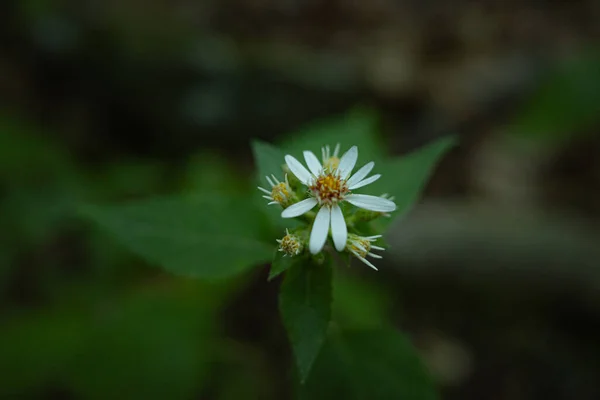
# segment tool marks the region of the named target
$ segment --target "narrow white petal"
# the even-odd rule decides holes
[[[371,240],[376,239],[383,237],[383,235],[372,235],[374,236],[370,236],[366,237],[367,240]]]
[[[287,208],[282,212],[281,217],[284,218],[293,218],[301,215],[311,210],[317,204],[317,200],[313,198],[308,198],[292,205]]]
[[[358,258],[365,264],[377,271],[378,270],[374,265],[364,258],[362,256],[358,255],[357,254],[357,258]]]
[[[269,205],[280,204],[276,201],[272,201],[267,204]]]
[[[347,183],[349,187],[350,187],[359,182],[366,177],[373,168],[375,164],[374,162],[369,162],[361,168],[353,175],[350,178]]]
[[[350,190],[357,189],[361,187],[365,186],[374,182],[380,178],[381,176],[380,174],[376,174],[357,183],[350,187],[349,188]]]
[[[343,251],[346,245],[348,235],[346,223],[341,209],[338,204],[333,204],[331,212],[331,228],[332,236],[335,247],[337,251]]]
[[[311,253],[316,254],[320,252],[325,244],[328,235],[330,222],[330,216],[331,212],[330,208],[325,206],[320,209],[315,218],[310,236],[309,243],[309,248]]]
[[[303,154],[304,154],[304,158],[308,166],[308,167],[313,174],[313,175],[318,176],[322,170],[322,166],[318,159],[314,154],[313,152],[309,151],[304,151]]]
[[[274,176],[276,175],[271,175],[273,179],[276,184],[278,184],[281,182]]]
[[[311,174],[297,159],[290,155],[286,155],[285,158],[286,163],[292,172],[304,185],[308,186],[312,178]]]
[[[269,200],[273,200],[271,196],[263,196],[265,195],[261,196],[265,199]]]
[[[342,179],[347,179],[350,174],[355,166],[358,156],[358,150],[356,146],[353,146],[342,156],[339,163],[338,170]]]
[[[338,156],[340,148],[340,143],[337,143],[334,150],[333,156],[336,157]]]
[[[345,197],[345,200],[357,207],[372,211],[379,212],[390,212],[395,211],[396,207],[395,203],[387,199],[375,196],[370,195],[358,194],[350,194]]]
[[[271,186],[271,187],[275,186],[273,182],[270,178],[269,176],[265,176],[265,177],[267,181]]]
[[[379,246],[371,245],[371,249],[382,251],[385,251],[385,248]]]
[[[266,194],[270,196],[272,193],[272,191],[270,191],[261,187],[258,187],[259,191],[260,190]]]
[[[321,149],[322,157],[322,161],[324,164],[327,160],[325,147],[322,147]]]
[[[372,257],[378,259],[382,259],[383,257],[379,255],[375,254],[371,252],[368,252],[367,254]]]

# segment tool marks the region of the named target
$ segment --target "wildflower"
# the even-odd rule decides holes
[[[293,203],[295,198],[295,194],[291,188],[286,174],[284,182],[280,182],[273,174],[272,179],[267,176],[265,177],[267,181],[272,187],[271,191],[261,187],[257,188],[264,193],[263,198],[270,200],[269,205],[275,204],[279,204],[285,208],[289,206]]]
[[[299,255],[303,251],[304,247],[303,241],[301,240],[300,236],[294,234],[290,234],[286,228],[286,235],[281,239],[276,240],[279,244],[279,251],[285,253],[284,255],[294,256]]]
[[[327,239],[330,227],[334,244],[337,251],[343,251],[346,245],[348,235],[346,222],[339,203],[347,202],[355,206],[366,210],[385,213],[394,211],[396,207],[395,202],[382,197],[360,194],[354,194],[350,191],[367,185],[379,179],[381,175],[377,174],[367,178],[374,166],[374,162],[369,162],[357,171],[354,175],[350,176],[356,164],[358,156],[358,150],[355,145],[351,148],[336,162],[338,146],[331,158],[327,147],[322,151],[325,167],[311,151],[304,151],[303,155],[307,165],[308,170],[295,158],[290,155],[285,155],[285,160],[290,170],[308,189],[310,197],[286,208],[282,213],[282,218],[293,218],[306,213],[318,205],[319,209],[316,215],[310,235],[309,246],[311,254],[316,254],[321,251]]]
[[[370,244],[375,241],[382,236],[378,235],[366,237],[362,237],[354,234],[350,234],[346,246],[346,250],[351,253],[361,261],[367,265],[375,270],[378,270],[375,266],[366,259],[367,254],[368,255],[374,258],[381,259],[381,256],[370,252],[372,250],[378,250],[382,251],[386,249],[381,247]]]

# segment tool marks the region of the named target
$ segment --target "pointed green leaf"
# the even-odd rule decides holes
[[[438,398],[432,380],[409,341],[401,333],[386,329],[380,330],[361,330],[341,332],[329,338],[314,366],[312,374],[304,386],[300,387],[300,398],[313,400],[337,398],[341,399],[372,400],[404,399],[417,400],[434,400]]]
[[[561,63],[548,71],[545,81],[525,106],[518,117],[508,128],[509,133],[518,137],[531,139],[541,142],[558,142],[569,139],[576,134],[585,134],[590,133],[588,128],[600,120],[600,53],[592,52]]]
[[[268,143],[256,140],[252,142],[252,149],[257,169],[257,178],[261,186],[267,189],[271,189],[266,180],[265,176],[275,175],[279,180],[283,180],[284,176],[282,167],[285,163],[284,156],[285,158],[285,153],[278,148]]]
[[[256,238],[261,237],[264,228],[264,220],[251,203],[245,199],[214,196],[210,197],[180,197],[156,199],[133,202],[129,204],[99,207],[86,207],[82,209],[82,214],[94,221],[132,251],[143,257],[148,261],[159,265],[176,274],[211,279],[231,276],[271,258],[273,246],[262,242]]]
[[[288,256],[284,253],[276,250],[274,255],[273,260],[269,274],[268,280],[270,281],[281,274],[287,270],[293,265],[298,263],[304,261],[304,257],[299,256],[293,257]]]
[[[338,142],[341,146],[339,157],[352,146],[356,145],[359,149],[359,163],[363,164],[381,156],[382,150],[380,139],[376,134],[377,122],[377,115],[373,110],[356,107],[342,115],[314,122],[300,128],[297,132],[290,134],[282,144],[282,148],[296,157],[302,157],[302,150],[312,150],[321,160],[321,147],[329,144],[332,152]]]
[[[430,176],[434,168],[440,159],[451,147],[455,145],[456,141],[454,136],[449,136],[438,140],[423,147],[407,155],[392,159],[386,162],[380,169],[382,176],[378,181],[368,187],[371,194],[380,195],[384,193],[394,196],[397,209],[392,215],[393,218],[398,218],[408,211],[418,199]]]
[[[316,358],[324,342],[331,314],[332,286],[332,273],[330,263],[318,264],[308,261],[305,263],[293,265],[287,272],[280,293],[280,310],[284,324],[288,333],[295,357],[301,382],[305,381]]]

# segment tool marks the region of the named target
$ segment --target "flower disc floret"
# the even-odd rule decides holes
[[[276,239],[279,244],[279,251],[285,253],[285,255],[294,256],[298,255],[304,250],[304,245],[300,237],[294,234],[290,234],[286,228],[286,235],[281,239]]]
[[[284,182],[280,182],[273,174],[271,178],[267,176],[265,177],[267,181],[271,187],[271,192],[270,190],[260,187],[257,188],[264,193],[263,198],[270,200],[269,205],[275,204],[279,204],[285,208],[289,206],[294,202],[295,198],[295,194],[291,188],[286,174]]]
[[[319,204],[326,204],[330,205],[343,200],[345,195],[349,192],[347,181],[340,178],[339,174],[328,172],[330,173],[323,173],[317,177],[309,187],[310,192],[317,200]]]
[[[380,259],[383,258],[379,255],[372,253],[371,250],[376,250],[383,251],[384,248],[371,244],[382,236],[378,235],[373,236],[365,237],[353,234],[349,234],[346,246],[346,250],[348,251],[361,261],[373,269],[377,270],[377,268],[370,262],[365,258],[369,256]]]

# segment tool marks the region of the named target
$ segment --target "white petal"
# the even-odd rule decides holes
[[[322,166],[317,157],[310,151],[305,151],[303,152],[305,160],[310,170],[313,174],[313,175],[318,176],[322,170]]]
[[[354,184],[359,182],[366,177],[373,168],[375,164],[374,162],[369,162],[361,168],[352,176],[350,178],[347,183],[349,187],[353,186]]]
[[[381,176],[380,174],[376,174],[355,184],[354,185],[349,187],[350,190],[357,189],[361,187],[365,186],[374,182],[380,178]]]
[[[335,247],[337,251],[343,251],[346,245],[348,235],[346,223],[341,209],[338,204],[333,204],[331,212],[331,228],[332,236]]]
[[[286,155],[285,158],[286,163],[292,172],[304,185],[308,186],[313,178],[311,174],[297,159],[290,155]]]
[[[267,181],[271,186],[271,187],[275,186],[273,182],[273,180],[272,182],[269,176],[265,176],[265,177]]]
[[[337,143],[334,150],[333,156],[336,157],[338,156],[340,148],[340,143]]]
[[[339,163],[338,170],[342,179],[347,179],[355,165],[357,161],[358,155],[358,150],[356,146],[353,146],[342,156]]]
[[[390,212],[395,211],[396,207],[395,203],[387,199],[375,196],[370,195],[356,194],[350,194],[345,197],[345,200],[357,207],[372,211],[379,212]]]
[[[322,249],[326,241],[328,235],[330,222],[330,216],[331,212],[330,208],[325,206],[320,209],[314,221],[309,241],[309,248],[311,253],[315,254],[319,253]]]
[[[287,208],[282,212],[281,217],[284,218],[293,218],[301,215],[311,210],[317,204],[317,200],[313,198],[308,198],[292,205]]]
[[[370,252],[367,253],[367,254],[372,257],[378,259],[382,259],[383,257],[374,253]]]
[[[351,250],[352,254],[353,254],[361,261],[370,267],[377,271],[378,269],[371,263],[364,258],[359,254],[353,250]]]
[[[261,187],[258,187],[259,191],[260,190],[264,193],[270,196],[272,193],[272,191],[267,190]]]
[[[386,250],[385,249],[385,248],[379,246],[371,245],[371,249],[382,251]]]

